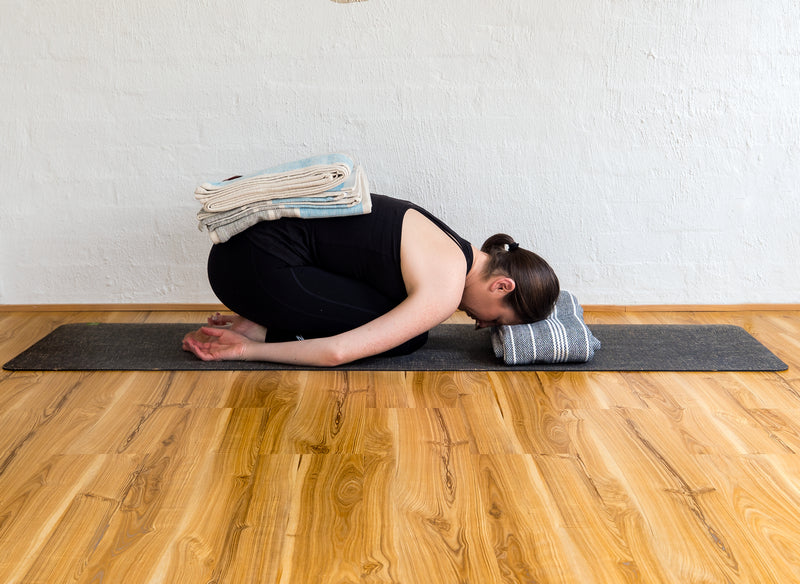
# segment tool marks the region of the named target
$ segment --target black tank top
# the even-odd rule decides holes
[[[421,213],[446,233],[461,249],[466,260],[466,274],[474,262],[472,245],[443,222],[426,210],[411,202],[377,194],[372,194],[372,213],[365,215],[318,219],[283,219],[259,223],[245,231],[262,254],[269,254],[263,260],[273,268],[276,260],[287,266],[313,266],[369,283],[388,298],[399,304],[407,295],[401,271],[400,252],[403,219],[407,210],[413,209]]]

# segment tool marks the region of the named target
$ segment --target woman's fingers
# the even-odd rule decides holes
[[[213,339],[216,338],[220,338],[231,332],[228,330],[223,328],[209,327],[205,326],[200,328],[199,332]]]
[[[215,354],[214,347],[217,345],[215,337],[204,332],[207,327],[203,327],[197,331],[190,332],[184,338],[182,344],[183,350],[190,352],[202,360],[211,360],[220,359]],[[221,329],[209,329],[206,330],[216,331]]]
[[[202,360],[239,360],[243,358],[245,345],[248,341],[246,337],[225,328],[218,328],[203,326],[199,330],[188,333],[184,338],[182,344],[183,349],[193,353]]]
[[[232,324],[234,321],[234,315],[223,315],[218,312],[207,319],[208,324],[214,326],[226,326]]]

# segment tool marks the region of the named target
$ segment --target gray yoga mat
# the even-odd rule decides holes
[[[508,366],[494,356],[489,329],[474,331],[472,325],[444,324],[433,329],[425,346],[411,355],[388,358],[374,357],[337,368],[342,370],[473,371],[524,371],[528,370],[555,371],[781,371],[788,368],[785,364],[741,327],[729,325],[590,325],[592,332],[603,344],[589,363],[543,364]],[[10,371],[32,370],[45,371],[74,370],[266,370],[315,369],[260,362],[204,362],[181,349],[181,340],[188,331],[198,328],[198,324],[112,324],[87,323],[63,325],[3,366]]]

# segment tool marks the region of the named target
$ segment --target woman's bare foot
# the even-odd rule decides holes
[[[228,327],[233,331],[242,335],[253,341],[264,342],[267,331],[266,327],[261,326],[238,315],[224,315],[218,313],[208,318],[208,325],[216,327]]]

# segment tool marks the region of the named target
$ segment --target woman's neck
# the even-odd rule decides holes
[[[465,278],[465,287],[483,279],[490,256],[484,252],[479,250],[473,246],[473,263]]]

